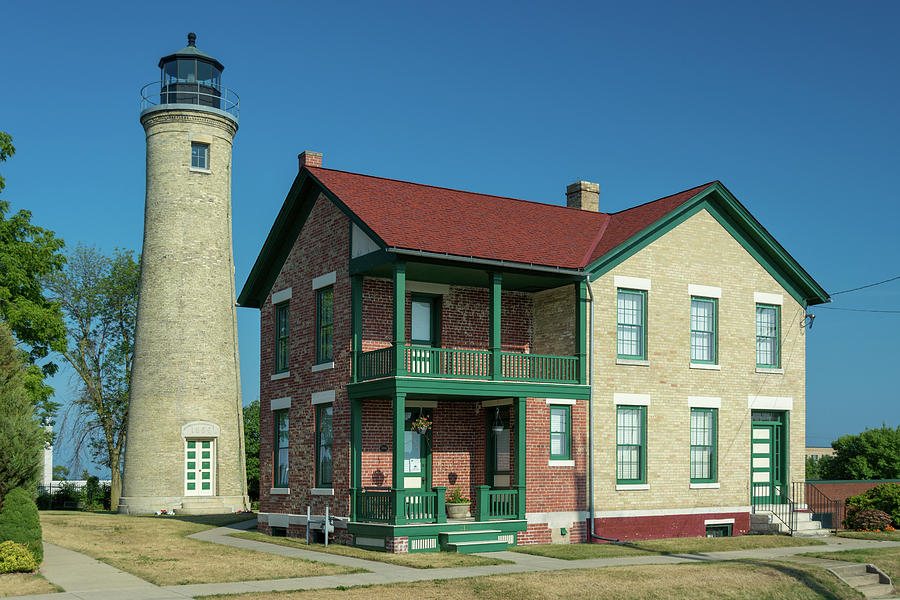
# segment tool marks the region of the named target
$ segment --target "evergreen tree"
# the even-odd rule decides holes
[[[18,487],[12,490],[4,497],[2,508],[0,508],[0,542],[9,540],[22,544],[30,551],[36,562],[40,564],[43,558],[42,533],[37,506],[29,493],[22,488]]]

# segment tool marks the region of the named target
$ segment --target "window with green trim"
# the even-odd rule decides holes
[[[333,437],[332,426],[333,404],[316,404],[316,429],[315,433],[316,445],[316,487],[321,488],[331,487],[333,483],[332,441]]]
[[[426,294],[411,294],[411,313],[410,324],[412,344],[440,347],[441,310],[441,296]]]
[[[275,372],[278,373],[289,371],[289,302],[284,302],[275,306]]]
[[[779,338],[780,320],[779,307],[775,305],[756,304],[756,345],[757,367],[778,368],[780,363],[780,343]]]
[[[316,360],[317,364],[327,363],[333,361],[333,346],[332,342],[333,324],[333,287],[320,288],[316,293]]]
[[[616,450],[617,476],[617,483],[623,484],[646,483],[646,438],[645,434],[646,420],[646,406],[617,406],[617,445]]]
[[[691,363],[717,364],[717,301],[713,298],[691,297],[691,306],[690,322],[691,332]]]
[[[555,460],[569,460],[571,457],[571,406],[565,405],[550,405],[550,459]]]
[[[280,488],[285,488],[289,487],[288,475],[289,467],[289,426],[288,409],[273,411],[274,429],[275,436],[274,445],[274,483],[273,487]]]
[[[690,479],[692,483],[708,483],[717,481],[717,458],[716,454],[717,438],[717,410],[712,408],[692,408],[690,414]]]
[[[646,358],[646,291],[640,290],[619,289],[617,296],[617,356],[621,358],[642,360]]]

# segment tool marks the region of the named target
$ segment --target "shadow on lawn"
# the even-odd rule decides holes
[[[221,527],[233,525],[251,520],[255,520],[258,516],[254,513],[232,514],[204,515],[168,515],[164,516],[150,515],[135,515],[139,518],[173,520],[215,527]],[[242,529],[239,526],[234,529]]]

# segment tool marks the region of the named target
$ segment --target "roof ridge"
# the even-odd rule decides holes
[[[327,170],[333,172],[399,183],[439,190],[469,194],[504,200],[508,200],[526,203],[530,205],[539,205],[566,210],[579,211],[583,213],[597,215],[609,216],[610,213],[587,211],[580,209],[561,205],[518,198],[488,194],[455,188],[420,183],[392,178],[353,172],[344,170],[321,167],[312,167],[306,166],[306,168],[312,171],[312,169]]]
[[[712,181],[671,194],[652,200],[612,213],[607,213],[611,216],[617,215],[664,200],[695,190],[699,190],[721,182],[720,180],[712,180]]]

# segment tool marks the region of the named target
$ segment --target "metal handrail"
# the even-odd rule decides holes
[[[164,101],[163,96],[176,95],[179,100],[178,104],[192,104],[200,106],[214,108],[238,118],[239,114],[239,97],[235,91],[220,85],[205,85],[200,83],[174,82],[166,84],[160,81],[155,81],[144,85],[141,89],[141,110],[172,103]],[[215,94],[203,90],[215,90]],[[196,90],[192,89],[196,85]]]
[[[808,482],[795,482],[795,484],[802,484],[804,488],[805,497],[808,510],[812,513],[813,517],[824,524],[824,517],[830,514],[831,526],[827,529],[831,529],[836,532],[839,528],[841,523],[841,500],[832,499],[825,494],[814,484]]]
[[[773,490],[770,483],[764,484],[752,484],[751,491],[752,491],[751,498],[769,497],[769,502],[760,502],[757,500],[752,507],[753,513],[764,511],[771,514],[788,528],[788,535],[793,536],[794,532],[798,529],[797,523],[798,519],[796,512],[796,503],[785,490],[785,486],[778,486]],[[756,490],[764,490],[769,493],[761,494],[755,493]]]

